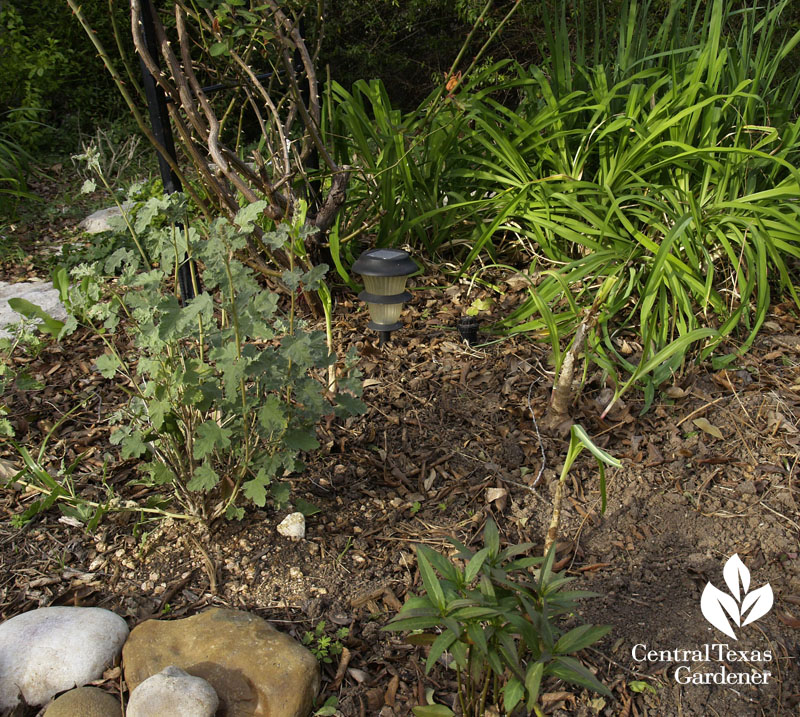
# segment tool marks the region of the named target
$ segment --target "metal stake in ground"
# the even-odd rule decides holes
[[[177,159],[169,118],[165,94],[145,65],[144,61],[140,58],[140,63],[151,123],[154,135],[173,159]],[[141,4],[143,34],[147,50],[153,58],[158,58],[158,47],[154,22],[155,10],[150,0],[143,0]],[[195,297],[193,275],[195,271],[194,262],[184,258],[178,269],[178,280],[181,297],[184,303]],[[159,152],[158,159],[160,173],[164,190],[168,195],[182,190],[181,182],[170,167],[166,159]],[[176,225],[180,230],[183,226]]]

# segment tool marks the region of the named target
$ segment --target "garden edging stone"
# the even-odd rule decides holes
[[[73,717],[115,717],[122,714],[122,705],[110,694],[86,684],[102,680],[104,671],[122,658],[122,670],[131,697],[127,714],[131,717],[157,717],[159,699],[173,699],[178,692],[190,695],[173,717],[209,717],[217,713],[230,717],[308,717],[320,687],[320,667],[315,656],[298,642],[252,613],[215,607],[193,616],[172,621],[149,619],[129,632],[125,620],[107,609],[84,607],[47,607],[25,612],[0,624],[0,716],[4,717],[19,704],[20,694],[30,706],[44,706],[60,693],[44,712],[47,717],[69,714]]]

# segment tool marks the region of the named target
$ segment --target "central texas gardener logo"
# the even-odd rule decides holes
[[[769,582],[757,589],[749,591],[750,581],[750,572],[736,553],[726,561],[722,575],[731,594],[726,593],[718,589],[710,582],[706,585],[701,598],[701,609],[706,620],[723,633],[736,640],[737,637],[730,623],[738,627],[743,627],[763,617],[773,606],[773,593]]]

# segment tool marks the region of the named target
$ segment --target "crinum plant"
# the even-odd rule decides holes
[[[245,500],[262,507],[270,496],[280,504],[288,500],[288,486],[280,479],[303,468],[297,454],[316,449],[315,426],[324,415],[349,415],[364,409],[357,397],[360,386],[355,376],[341,380],[335,398],[318,378],[336,359],[328,350],[325,332],[309,331],[294,314],[295,300],[284,301],[257,282],[251,270],[239,260],[260,206],[251,204],[240,211],[233,222],[220,218],[205,226],[190,227],[166,223],[148,231],[149,268],[140,271],[142,255],[123,247],[93,267],[76,267],[72,275],[79,280],[74,289],[65,288],[63,273],[57,283],[73,312],[66,329],[74,328],[80,318],[105,338],[107,351],[96,359],[97,368],[106,379],[121,378],[131,400],[111,418],[118,425],[110,440],[121,447],[121,457],[136,459],[143,483],[169,490],[189,517],[210,522],[222,516],[240,518]],[[308,271],[285,271],[281,279],[292,292],[317,289],[328,267],[318,265]],[[179,296],[176,267],[185,255],[197,261],[203,281],[195,277],[194,298],[183,301]],[[308,230],[303,226],[284,224],[261,237],[274,250],[301,241]],[[120,277],[110,283],[112,295],[108,302],[97,298],[101,273],[121,269]],[[123,354],[108,334],[121,328],[127,334],[135,351]]]
[[[578,599],[592,597],[595,593],[562,589],[572,579],[553,573],[555,550],[550,549],[545,557],[519,557],[534,547],[530,542],[501,549],[497,525],[489,518],[484,529],[484,547],[474,552],[457,540],[449,538],[457,553],[450,559],[424,545],[417,546],[417,561],[423,588],[421,595],[409,598],[398,613],[383,630],[417,631],[408,641],[430,645],[426,666],[427,672],[448,652],[450,659],[442,660],[456,671],[461,715],[473,717],[484,715],[488,706],[502,702],[506,715],[524,703],[528,713],[542,714],[537,704],[541,682],[545,677],[552,676],[609,695],[608,691],[587,668],[571,655],[597,641],[611,629],[607,626],[581,625],[563,633],[556,619],[575,610]],[[444,717],[455,714],[441,704],[413,708],[417,717]]]

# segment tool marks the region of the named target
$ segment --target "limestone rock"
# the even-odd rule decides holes
[[[66,319],[67,315],[66,309],[60,301],[58,290],[54,289],[51,283],[42,281],[37,282],[32,281],[14,283],[0,282],[0,338],[10,337],[12,333],[6,330],[6,326],[22,321],[24,317],[12,310],[8,303],[8,299],[19,298],[24,299],[38,306],[55,319],[62,320]]]
[[[305,535],[305,520],[304,515],[300,512],[295,512],[286,516],[277,527],[277,531],[279,534],[294,540],[302,539]]]
[[[277,631],[265,620],[249,613],[227,609],[213,608],[192,617],[172,621],[148,620],[135,627],[123,649],[123,665],[125,678],[130,689],[135,689],[141,682],[170,665],[175,665],[192,675],[205,679],[215,690],[221,703],[221,713],[229,717],[307,717],[320,685],[319,663],[308,650],[290,637]]]
[[[49,607],[34,610],[18,615],[0,624],[0,713],[16,706],[20,691],[29,705],[42,705],[58,693],[100,678],[104,670],[111,665],[128,636],[128,628],[124,620],[113,612],[98,608],[64,607]]]
[[[79,226],[85,233],[92,234],[96,234],[112,230],[116,228],[114,219],[123,216],[118,206],[114,206],[99,210],[90,215],[80,222]],[[126,212],[134,206],[132,202],[126,202],[121,205]]]
[[[120,703],[111,694],[95,687],[81,687],[69,691],[58,697],[45,711],[44,717],[122,717],[122,709]]]
[[[201,677],[194,677],[177,667],[171,665],[142,682],[131,692],[126,713],[126,717],[163,717],[170,715],[176,717],[213,717],[219,705],[219,699],[213,687]]]

